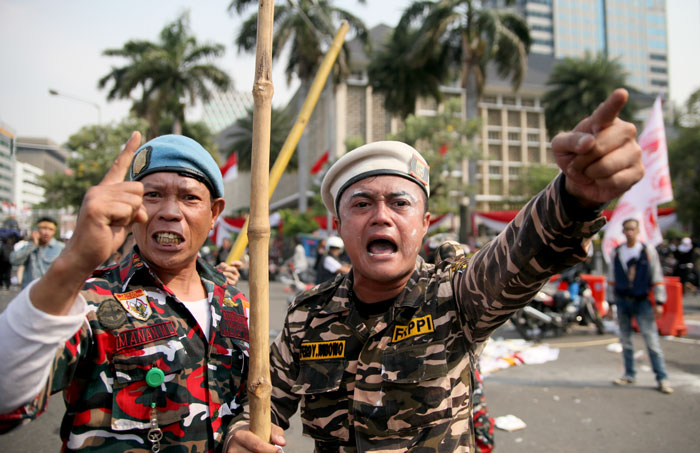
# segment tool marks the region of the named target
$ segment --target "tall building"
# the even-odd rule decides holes
[[[16,161],[15,166],[14,184],[13,191],[13,203],[19,209],[25,209],[30,208],[46,200],[44,196],[45,190],[40,184],[40,180],[44,173],[42,169],[27,163]]]
[[[525,15],[530,26],[533,40],[531,52],[549,55],[559,58],[584,56],[586,52],[607,54],[611,58],[617,59],[628,74],[628,84],[645,93],[667,97],[669,83],[666,11],[665,0],[518,0],[517,6]]]
[[[11,128],[0,121],[0,202],[12,203],[13,178],[14,146],[15,135]]]
[[[17,161],[28,163],[41,169],[46,174],[51,174],[57,172],[63,172],[67,167],[68,150],[62,148],[52,140],[47,138],[25,137],[16,138],[15,153]]]

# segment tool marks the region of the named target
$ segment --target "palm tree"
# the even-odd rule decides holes
[[[309,83],[314,76],[320,63],[324,57],[327,46],[336,34],[338,21],[345,20],[349,23],[351,29],[363,43],[367,43],[368,39],[367,29],[362,21],[347,10],[333,6],[329,0],[284,0],[275,5],[273,47],[273,59],[278,59],[285,46],[289,46],[290,52],[286,67],[288,83],[295,74],[304,85]],[[257,27],[257,12],[250,15],[243,23],[235,42],[239,50],[255,51]],[[344,45],[336,65],[336,76],[341,77],[348,73],[348,49]],[[232,0],[228,10],[241,14],[249,6],[258,3],[254,0]],[[359,0],[361,4],[366,0]]]
[[[587,52],[584,58],[566,58],[555,63],[547,82],[548,90],[542,98],[544,108],[546,126],[549,134],[553,136],[560,131],[573,129],[580,120],[590,114],[616,88],[626,86],[626,74],[621,64],[616,60],[609,60],[606,56],[599,54],[594,57]],[[628,102],[624,107],[621,113],[622,119],[631,120],[636,107],[632,102]],[[628,87],[628,91],[634,91]]]
[[[235,140],[229,147],[227,151],[227,156],[234,152],[238,152],[238,165],[240,170],[250,170],[251,161],[253,128],[253,108],[247,109],[247,115],[238,119],[235,124],[235,130],[227,135]],[[271,117],[270,144],[270,164],[273,164],[280,152],[289,132],[292,127],[294,118],[287,109],[279,109],[272,106]],[[297,166],[296,154],[293,154],[287,168],[296,170]]]
[[[404,12],[396,28],[407,29],[414,25],[419,27],[418,38],[406,60],[425,65],[439,48],[447,52],[452,62],[459,63],[461,86],[465,93],[464,111],[467,119],[479,117],[478,102],[485,85],[487,65],[493,64],[499,76],[511,80],[513,88],[517,89],[521,84],[527,69],[527,56],[531,42],[529,28],[524,17],[512,9],[499,9],[488,7],[489,2],[477,0],[419,0],[411,4]],[[469,228],[469,217],[466,207],[460,210],[461,222],[460,241],[466,241]],[[476,159],[469,159],[469,180],[473,183],[476,179]],[[475,195],[472,190],[469,206],[475,210]],[[503,0],[506,6],[514,5],[514,0]]]
[[[110,80],[114,83],[108,95],[108,100],[117,97],[128,98],[134,89],[141,86],[142,92],[141,101],[135,101],[132,110],[139,115],[148,119],[152,126],[158,122],[164,110],[174,115],[173,133],[180,134],[185,120],[185,108],[187,103],[194,104],[198,100],[207,101],[211,98],[210,84],[223,91],[230,87],[231,81],[228,74],[207,60],[224,55],[225,48],[222,44],[198,43],[195,37],[190,34],[189,14],[186,12],[162,29],[158,44],[145,41],[128,41],[122,49],[107,49],[104,54],[110,56],[125,56],[130,60],[128,64],[119,68],[115,68],[98,82],[102,89]],[[152,127],[148,135],[155,135],[158,127]]]
[[[417,62],[410,59],[410,55],[419,33],[418,29],[407,29],[397,27],[384,48],[375,48],[368,68],[368,76],[374,91],[384,94],[386,110],[405,118],[415,111],[416,102],[419,97],[432,97],[439,103],[442,99],[440,85],[448,70],[448,53],[446,47],[440,47],[431,54],[425,62]]]

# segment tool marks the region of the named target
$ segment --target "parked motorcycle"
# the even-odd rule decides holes
[[[601,315],[596,308],[592,292],[587,283],[580,277],[580,272],[576,267],[564,272],[558,280],[548,282],[535,296],[530,304],[517,312],[512,316],[511,321],[523,339],[538,341],[545,337],[553,337],[563,335],[574,324],[586,325],[594,324],[598,334],[604,334],[604,327]]]

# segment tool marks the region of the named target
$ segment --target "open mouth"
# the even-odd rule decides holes
[[[161,232],[153,234],[153,237],[159,245],[177,245],[183,242],[184,238],[176,233],[168,232]]]
[[[367,246],[367,250],[370,256],[381,255],[389,255],[395,253],[398,249],[396,245],[393,241],[386,239],[376,239],[369,242]]]

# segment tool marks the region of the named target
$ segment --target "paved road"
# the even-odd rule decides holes
[[[658,451],[685,452],[697,451],[700,444],[698,417],[700,413],[700,338],[661,339],[671,380],[677,390],[671,395],[663,395],[654,390],[654,380],[645,351],[639,362],[638,384],[630,388],[613,387],[610,380],[622,374],[622,360],[619,353],[607,352],[606,345],[616,340],[612,335],[597,336],[583,327],[566,336],[548,341],[551,346],[561,348],[558,360],[540,365],[526,365],[503,370],[486,377],[485,384],[487,402],[492,416],[514,414],[528,424],[524,430],[510,432],[496,430],[497,452],[517,453],[522,452],[654,452]],[[32,423],[0,437],[0,451],[9,453],[20,452],[59,452],[58,430],[64,406],[60,395],[53,395],[47,413]],[[281,283],[272,282],[270,293],[271,302],[270,325],[272,330],[279,331],[283,324],[287,296]],[[286,434],[288,441],[287,453],[305,453],[313,451],[312,442],[301,435],[300,420],[295,416],[292,427]],[[686,319],[700,321],[700,296],[688,296],[684,302]],[[516,338],[515,333],[506,325],[497,331],[493,337]],[[11,294],[0,292],[0,311],[4,307]],[[641,338],[637,337],[634,343],[639,350],[643,349]],[[248,291],[244,281],[240,289]]]

